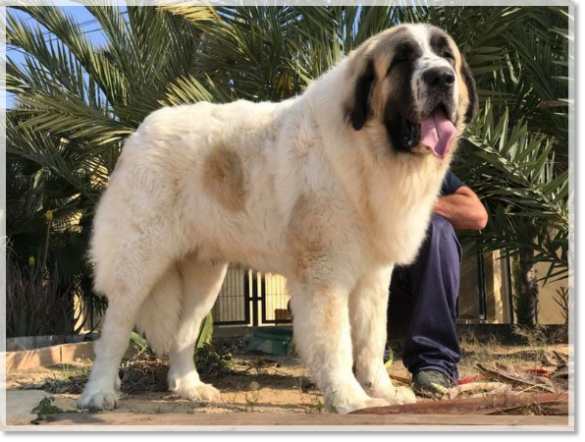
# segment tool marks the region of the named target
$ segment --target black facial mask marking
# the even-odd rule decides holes
[[[386,122],[385,127],[395,149],[400,152],[409,152],[414,148],[419,145],[421,136],[420,125],[412,122],[407,118],[397,113],[392,119]]]
[[[399,45],[391,63],[388,75],[392,75],[393,87],[394,91],[392,95],[388,100],[385,107],[385,113],[384,124],[388,135],[395,150],[402,152],[409,152],[420,143],[420,125],[412,122],[414,97],[411,82],[414,71],[416,61],[421,55],[421,51],[419,47],[411,42],[406,42]]]
[[[430,42],[431,48],[434,53],[440,57],[446,59],[453,67],[455,63],[454,56],[451,50],[447,37],[439,32],[435,32],[431,37]]]
[[[358,80],[355,87],[353,108],[349,110],[349,117],[353,127],[356,131],[362,129],[366,122],[370,113],[371,97],[371,92],[375,78],[375,72],[373,62],[369,59],[365,70]]]

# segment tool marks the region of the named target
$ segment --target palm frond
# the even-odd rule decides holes
[[[466,236],[475,240],[478,248],[489,250],[502,250],[512,255],[528,246],[535,251],[534,262],[548,262],[550,266],[549,274],[559,267],[564,275],[568,271],[567,250],[567,235],[569,223],[568,202],[568,170],[558,172],[555,168],[555,156],[552,139],[548,136],[531,133],[527,123],[522,120],[512,124],[507,110],[496,120],[489,100],[484,110],[469,128],[454,169],[464,180],[471,183],[484,202],[490,214],[490,220],[486,229],[479,233],[470,232]]]

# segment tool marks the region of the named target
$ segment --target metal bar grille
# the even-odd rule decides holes
[[[231,265],[228,270],[217,300],[212,310],[215,325],[251,325],[255,326],[273,324],[290,323],[291,319],[287,306],[290,297],[286,291],[286,281],[284,277],[274,274],[262,274],[237,265]]]
[[[286,290],[286,282],[285,278],[279,275],[267,273],[262,275],[262,291],[261,295],[262,315],[262,322],[265,324],[274,324],[291,323],[291,318],[287,306],[290,297]]]
[[[212,314],[214,319],[214,323],[220,325],[250,325],[250,285],[249,272],[246,268],[236,265],[231,265],[228,269],[225,279],[215,304],[212,310]]]

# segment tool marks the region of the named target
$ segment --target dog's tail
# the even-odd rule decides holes
[[[158,356],[162,356],[170,350],[173,338],[178,331],[182,301],[182,282],[178,269],[174,266],[169,268],[163,277],[156,285],[141,307],[137,318],[136,326],[140,333],[144,333],[149,347],[154,350]]]

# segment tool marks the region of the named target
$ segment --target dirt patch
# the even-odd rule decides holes
[[[119,408],[109,413],[133,413],[146,414],[179,413],[326,413],[322,394],[309,380],[307,370],[297,357],[256,356],[239,354],[232,357],[229,363],[229,371],[218,380],[207,376],[202,379],[211,383],[222,392],[221,402],[210,404],[197,404],[181,398],[166,390],[166,374],[169,365],[166,361],[155,359],[126,371]],[[503,347],[494,342],[490,344],[479,344],[470,340],[462,340],[463,357],[459,366],[461,378],[481,374],[476,364],[490,365],[499,362],[518,369],[553,369],[554,358],[551,354],[553,350],[568,355],[568,345],[557,345],[513,347]],[[52,367],[10,372],[7,376],[7,386],[8,390],[23,389],[34,389],[51,392],[56,398],[77,399],[86,381],[90,368],[90,363],[76,363]],[[407,385],[410,375],[400,360],[400,353],[396,352],[390,373],[396,385]]]

